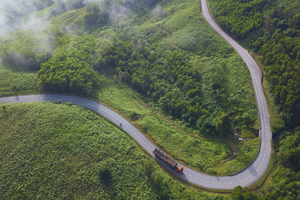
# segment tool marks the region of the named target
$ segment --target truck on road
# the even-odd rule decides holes
[[[179,173],[181,174],[183,171],[183,167],[173,160],[157,149],[156,148],[153,152],[156,157],[161,160],[174,170],[175,170]]]

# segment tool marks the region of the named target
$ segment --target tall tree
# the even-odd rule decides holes
[[[223,115],[217,119],[217,121],[216,128],[219,133],[221,136],[224,135],[230,134],[232,130],[230,119],[228,114],[225,114]]]

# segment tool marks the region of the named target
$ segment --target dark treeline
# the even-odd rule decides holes
[[[267,74],[266,76],[271,86],[271,91],[275,101],[279,105],[279,109],[287,127],[294,127],[300,125],[300,81],[299,77],[300,73],[299,67],[300,53],[300,19],[299,8],[284,9],[284,8],[278,8],[272,11],[266,20],[265,28],[266,30],[265,34],[257,39],[253,44],[254,48],[262,52],[263,60]]]
[[[243,38],[251,31],[261,26],[263,22],[262,13],[263,6],[269,1],[265,0],[238,0],[240,1],[234,0],[210,0],[211,9],[214,16],[219,24],[227,31],[233,34],[238,38]]]
[[[274,42],[270,41],[262,47],[263,59],[265,66],[266,76],[271,86],[271,91],[275,101],[279,105],[279,109],[282,113],[281,115],[285,121],[287,126],[292,127],[299,125],[300,121],[300,61],[300,37],[296,37],[292,38],[284,35],[278,37]]]
[[[95,38],[91,36],[76,36],[72,37],[68,35],[66,35],[62,32],[59,31],[54,33],[56,37],[55,42],[56,49],[55,50],[52,58],[41,65],[40,71],[38,71],[38,81],[37,79],[38,86],[42,91],[61,92],[70,92],[78,94],[88,95],[92,95],[93,91],[98,88],[103,80],[100,76],[94,69],[92,65],[95,60],[94,53],[95,55]]]
[[[274,98],[279,107],[282,116],[288,127],[294,127],[300,125],[300,81],[299,77],[300,73],[299,63],[300,59],[300,18],[299,9],[294,8],[288,9],[278,8],[271,13],[265,25],[266,32],[262,37],[258,37],[252,46],[262,52],[263,60],[267,74],[266,76],[271,86],[271,91]]]

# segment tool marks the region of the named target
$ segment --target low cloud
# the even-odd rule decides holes
[[[155,19],[159,17],[162,17],[164,15],[165,11],[165,9],[158,5],[155,5],[157,6],[153,9],[151,13],[152,15]]]
[[[47,24],[46,22],[54,15],[62,13],[68,10],[75,9],[79,7],[84,5],[84,0],[46,0],[40,1],[34,0],[30,1],[22,0],[0,0],[0,25],[1,27],[0,32],[0,36],[3,36],[11,32],[18,30],[26,30],[38,28],[41,28]],[[51,6],[51,8],[44,12],[38,12],[38,11],[46,8]]]
[[[97,3],[101,9],[110,9],[107,10],[110,14],[111,19],[117,20],[119,24],[124,24],[126,18],[132,14],[131,9],[123,5],[129,5],[135,2],[137,0],[42,0],[44,1],[34,0],[29,1],[27,0],[0,0],[0,36],[3,36],[11,32],[18,30],[26,30],[39,28],[43,28],[51,18],[55,15],[60,14],[69,10],[81,8],[82,7],[89,3]],[[161,12],[159,7],[154,12],[154,16],[159,16]],[[48,11],[38,12],[39,11],[49,7],[52,7],[46,10]],[[108,4],[112,6],[107,7]]]
[[[121,5],[113,5],[110,11],[110,16],[111,20],[116,21],[120,24],[118,25],[122,25],[126,23],[126,19],[132,14],[132,11],[128,8]]]

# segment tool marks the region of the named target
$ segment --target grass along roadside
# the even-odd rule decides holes
[[[24,94],[37,93],[36,78],[36,72],[34,71],[29,71],[20,67],[16,67],[4,66],[0,64],[0,97],[17,95],[22,94]]]
[[[255,183],[252,185],[248,187],[244,188],[244,190],[256,191],[261,189],[265,184],[269,176],[272,175],[272,172],[276,171],[277,167],[278,167],[278,163],[276,158],[276,154],[275,156],[272,152],[270,162],[268,167],[265,173],[260,180]]]
[[[228,142],[225,142],[215,138],[217,137],[202,136],[194,137],[198,134],[193,130],[189,129],[183,125],[173,122],[174,126],[164,119],[161,115],[157,114],[156,109],[150,109],[141,104],[136,94],[122,84],[117,84],[102,89],[99,93],[99,100],[105,103],[116,110],[138,128],[146,137],[176,160],[185,164],[197,170],[210,174],[226,175],[232,173],[241,169],[249,163],[255,157],[258,140],[254,140],[240,143],[236,143],[238,151],[237,157],[233,159]],[[227,168],[231,165],[230,169]]]
[[[157,165],[161,168],[171,177],[175,180],[176,180],[185,185],[196,189],[202,191],[214,193],[219,194],[221,194],[229,197],[232,191],[233,190],[219,190],[202,187],[191,183],[182,179],[181,179],[174,175],[174,171],[172,171],[164,166],[159,162],[157,162],[157,160],[152,158],[152,155],[147,152],[142,146],[133,139],[132,139],[144,154],[148,156],[149,158],[154,160]],[[230,143],[236,143],[236,140],[233,141],[235,142],[231,142],[233,138],[229,138],[227,137],[228,140],[224,140],[225,142]],[[106,121],[116,127],[117,129],[122,130],[120,127],[112,123],[106,119]],[[131,136],[127,134],[130,138]],[[106,106],[110,106],[108,105],[106,104]],[[125,117],[127,116],[122,115]],[[96,100],[98,100],[97,98]],[[173,125],[175,125],[174,123]]]

